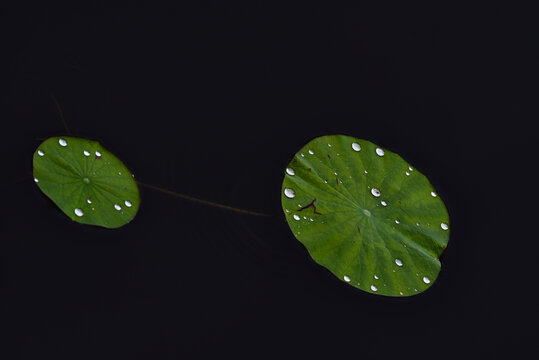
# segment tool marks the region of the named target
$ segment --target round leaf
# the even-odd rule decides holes
[[[307,249],[314,260],[328,269],[341,280],[364,291],[387,296],[408,296],[417,294],[429,288],[437,277],[441,266],[438,258],[446,247],[449,239],[449,217],[446,207],[426,177],[399,156],[368,141],[342,135],[321,136],[311,141],[296,154],[286,169],[282,189],[282,206],[288,223],[294,235]]]
[[[71,219],[80,223],[100,226],[108,228],[116,228],[125,225],[135,217],[140,203],[139,191],[131,173],[121,161],[97,142],[85,139],[72,137],[53,137],[44,141],[37,149],[33,157],[33,166],[34,180],[42,191]]]

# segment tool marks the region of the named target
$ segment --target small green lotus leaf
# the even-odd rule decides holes
[[[100,226],[108,228],[116,228],[125,225],[134,218],[138,210],[140,202],[139,190],[132,174],[121,161],[106,149],[98,142],[81,138],[71,137],[52,137],[40,144],[33,156],[33,168],[34,180],[43,193],[47,196],[68,216],[73,220],[80,223]]]
[[[328,269],[341,280],[366,292],[389,296],[410,296],[420,293],[432,285],[439,273],[441,265],[438,258],[446,247],[449,239],[449,217],[446,207],[427,178],[398,155],[368,141],[342,135],[317,137],[302,148],[293,158],[286,169],[282,189],[282,207],[288,223],[294,235],[307,249],[314,260]]]

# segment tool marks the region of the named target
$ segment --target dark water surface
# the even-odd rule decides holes
[[[270,2],[231,8],[204,2],[194,7],[181,5],[114,8],[100,3],[67,7],[46,4],[2,10],[4,76],[2,103],[2,185],[0,255],[2,280],[0,290],[3,359],[62,359],[291,358],[438,358],[506,358],[532,350],[537,313],[534,290],[537,271],[536,215],[531,210],[536,182],[530,157],[537,136],[525,126],[538,118],[532,109],[532,61],[537,45],[525,10],[508,9],[350,8],[317,6],[291,7]],[[294,153],[315,136],[339,133],[366,139],[398,153],[428,177],[446,203],[451,218],[451,239],[443,256],[440,276],[429,290],[415,297],[397,299],[371,295],[347,285],[315,263],[289,230],[279,205],[283,170]],[[250,217],[190,203],[142,187],[142,205],[136,218],[124,228],[109,230],[73,223],[32,182],[31,158],[42,138],[66,134],[50,94],[57,98],[72,134],[97,140],[123,160],[139,180],[212,201],[275,215],[270,218]]]

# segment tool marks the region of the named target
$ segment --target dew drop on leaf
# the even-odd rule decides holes
[[[295,191],[289,188],[286,188],[284,191],[285,196],[289,198],[294,198],[295,196]]]

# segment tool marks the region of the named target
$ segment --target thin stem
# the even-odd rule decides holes
[[[152,185],[143,183],[139,181],[136,181],[139,185],[170,195],[187,200],[194,202],[235,212],[255,216],[259,216],[270,217],[271,215],[242,209],[229,206],[197,198],[187,195],[175,192],[162,188]],[[60,118],[65,129],[68,135],[72,135],[63,116],[63,112],[55,96],[51,93],[50,95],[58,110]]]
[[[60,118],[65,129],[68,135],[72,135],[68,127],[64,117],[63,114],[63,112],[55,96],[51,93],[50,95],[59,113]]]
[[[224,209],[230,211],[255,216],[261,216],[270,217],[271,215],[242,209],[229,206],[201,199],[196,198],[191,196],[179,193],[162,188],[156,186],[143,183],[139,181],[136,181],[139,185],[170,195],[187,200],[218,208]]]

